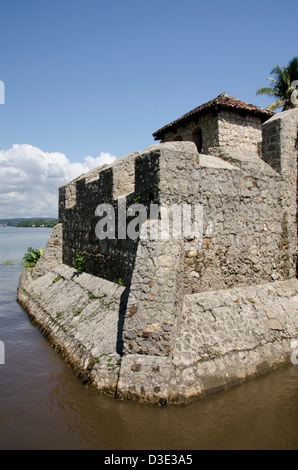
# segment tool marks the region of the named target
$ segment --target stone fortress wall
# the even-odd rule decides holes
[[[224,132],[217,133],[215,125],[210,138],[208,154],[198,153],[195,143],[185,141],[155,144],[142,152],[135,152],[110,165],[93,170],[61,188],[59,195],[59,224],[54,230],[47,248],[32,274],[24,272],[19,286],[18,300],[50,339],[86,380],[98,389],[119,397],[155,403],[181,403],[235,385],[289,360],[292,340],[297,338],[298,284],[296,276],[297,244],[297,153],[296,149],[298,110],[291,110],[274,116],[264,123],[260,132],[259,125],[243,126],[244,133],[238,147],[232,142],[237,133],[226,130],[230,136],[225,145]],[[202,208],[203,225],[200,239],[185,237],[165,240],[120,238],[99,240],[96,235],[96,225],[100,218],[95,211],[101,202],[114,206],[117,228],[120,215],[119,207],[140,203],[148,207],[152,204],[169,208],[174,204],[198,205]],[[82,254],[86,260],[85,273],[79,274],[72,268],[77,254]],[[218,127],[233,122],[227,112],[218,122]],[[262,159],[257,153],[255,146],[262,131]],[[55,253],[56,263],[49,264],[48,252]],[[143,232],[150,231],[150,220],[145,220]],[[212,137],[218,140],[214,147]]]

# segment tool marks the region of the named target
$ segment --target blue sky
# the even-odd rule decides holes
[[[223,92],[248,102],[264,107],[271,103],[270,99],[256,95],[257,88],[267,85],[266,78],[275,64],[286,65],[292,57],[297,55],[297,2],[290,0],[283,6],[280,2],[263,0],[246,2],[235,1],[163,0],[138,1],[66,0],[2,0],[0,6],[1,23],[0,32],[0,78],[5,84],[5,104],[0,106],[0,171],[3,178],[0,217],[10,215],[41,216],[55,215],[56,191],[55,187],[81,170],[115,157],[120,157],[136,150],[143,150],[154,142],[152,133],[169,122]],[[44,204],[33,209],[26,188],[31,180],[31,189],[47,187],[47,178],[52,178],[50,189],[55,195],[44,200]],[[47,170],[33,171],[37,161]],[[35,154],[30,168],[30,150]],[[63,160],[63,165],[59,167],[59,158]]]

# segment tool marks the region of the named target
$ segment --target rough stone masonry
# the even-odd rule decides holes
[[[18,289],[18,301],[52,344],[72,366],[81,380],[98,390],[114,397],[152,403],[184,403],[236,385],[289,362],[298,333],[297,228],[297,145],[298,109],[278,113],[262,124],[262,158],[257,153],[226,146],[216,156],[199,153],[194,143],[185,141],[155,144],[142,152],[135,152],[110,165],[97,168],[60,188],[59,223],[54,229],[42,256],[33,270],[23,270]],[[170,207],[181,204],[198,205],[202,208],[203,220],[201,238],[187,237],[161,239],[151,237],[100,239],[96,236],[96,227],[99,220],[96,209],[102,203],[110,204],[114,209],[117,223],[120,217],[120,209],[136,204]],[[76,255],[81,255],[85,261],[84,272],[74,269]],[[142,225],[143,234],[157,221],[148,218]]]

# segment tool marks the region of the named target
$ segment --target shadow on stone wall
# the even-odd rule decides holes
[[[100,172],[97,179],[87,182],[85,177],[75,181],[75,203],[70,208],[67,202],[67,187],[60,188],[59,217],[63,227],[63,263],[73,267],[77,255],[81,255],[85,263],[84,269],[86,273],[92,274],[122,285],[130,286],[138,245],[138,237],[134,239],[127,237],[119,237],[119,232],[123,231],[123,224],[127,226],[138,217],[138,212],[131,216],[127,215],[123,223],[123,212],[119,216],[120,206],[127,208],[133,205],[141,204],[148,209],[150,204],[158,204],[159,160],[160,151],[152,151],[134,158],[135,176],[133,193],[127,194],[121,198],[114,199],[113,194],[115,193],[113,168],[107,168]],[[108,204],[113,208],[115,219],[115,229],[114,238],[99,239],[96,234],[96,229],[100,219],[96,214],[96,209],[101,204]],[[136,223],[135,232],[139,232],[139,227]]]

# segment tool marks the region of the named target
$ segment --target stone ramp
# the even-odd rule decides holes
[[[79,273],[75,270],[65,265],[61,264],[35,280],[28,269],[22,273],[18,290],[18,301],[28,313],[31,319],[41,330],[55,348],[72,365],[76,372],[82,379],[111,394],[115,394],[120,364],[122,343],[121,334],[122,322],[126,304],[126,288],[100,278],[84,273]]]

